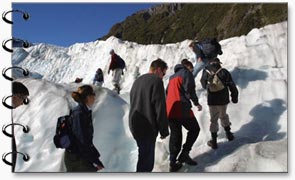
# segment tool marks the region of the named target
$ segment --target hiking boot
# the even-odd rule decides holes
[[[114,88],[113,90],[117,92],[119,95],[120,93],[121,88],[120,87],[117,83],[116,85],[115,83]]]
[[[182,163],[178,162],[170,162],[169,171],[170,172],[176,172],[182,167]]]
[[[195,161],[190,157],[188,152],[184,151],[182,151],[182,152],[179,156],[178,161],[181,163],[185,163],[189,165],[193,165],[193,166],[197,165],[197,162]]]
[[[234,136],[233,133],[229,132],[226,132],[226,136],[228,140],[229,141],[230,141],[234,140]]]
[[[213,149],[217,149],[218,147],[217,142],[213,140],[209,140],[207,143],[207,145],[211,147]]]
[[[217,141],[217,133],[211,133],[211,135],[212,139],[207,142],[208,147],[209,146],[213,149],[217,149],[218,148]]]
[[[229,141],[230,141],[234,140],[234,136],[232,132],[230,130],[232,129],[228,126],[226,127],[224,127],[225,133],[226,131],[226,136],[228,140]]]

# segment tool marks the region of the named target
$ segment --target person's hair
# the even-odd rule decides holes
[[[92,87],[89,85],[84,85],[80,87],[79,87],[77,91],[73,92],[72,93],[72,97],[76,102],[84,104],[86,103],[86,100],[87,96],[95,94]]]
[[[101,72],[100,73],[103,71],[101,70],[103,69],[99,68],[98,67],[97,72]]]
[[[16,94],[29,96],[29,92],[26,86],[19,82],[13,82],[12,85],[12,94],[15,95],[16,95]]]
[[[183,59],[181,62],[181,64],[187,68],[190,68],[188,67],[193,68],[193,64],[189,61],[187,60],[189,59]]]
[[[161,68],[162,71],[167,69],[168,67],[166,63],[166,62],[159,58],[155,60],[151,63],[150,68],[150,70],[154,71],[155,70],[158,68]]]

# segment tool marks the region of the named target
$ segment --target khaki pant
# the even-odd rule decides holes
[[[119,87],[122,73],[123,70],[119,68],[118,68],[114,70],[113,71],[113,80],[112,81],[114,86],[117,85],[118,85]]]
[[[213,106],[209,106],[210,116],[211,117],[210,120],[211,121],[210,128],[210,133],[211,131],[213,133],[218,132],[219,128],[218,120],[220,117],[222,127],[226,127],[231,125],[231,122],[229,121],[229,117],[227,113],[226,114],[227,106],[228,105],[217,105]]]

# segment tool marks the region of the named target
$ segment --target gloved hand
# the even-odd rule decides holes
[[[232,98],[232,101],[234,104],[238,103],[238,98]]]
[[[110,70],[108,70],[108,75],[110,72]]]

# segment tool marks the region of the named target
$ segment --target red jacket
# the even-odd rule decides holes
[[[111,57],[111,62],[110,63],[109,70],[108,71],[117,69],[118,67],[118,60],[117,62],[118,55],[117,54],[113,54]]]
[[[199,105],[198,98],[195,91],[195,82],[192,73],[188,70],[183,66],[183,65],[179,64],[174,67],[175,74],[170,77],[169,82],[167,89],[166,106],[168,119],[179,119],[194,118],[194,115],[191,109],[192,106],[190,100],[192,100],[194,104],[195,105]]]

